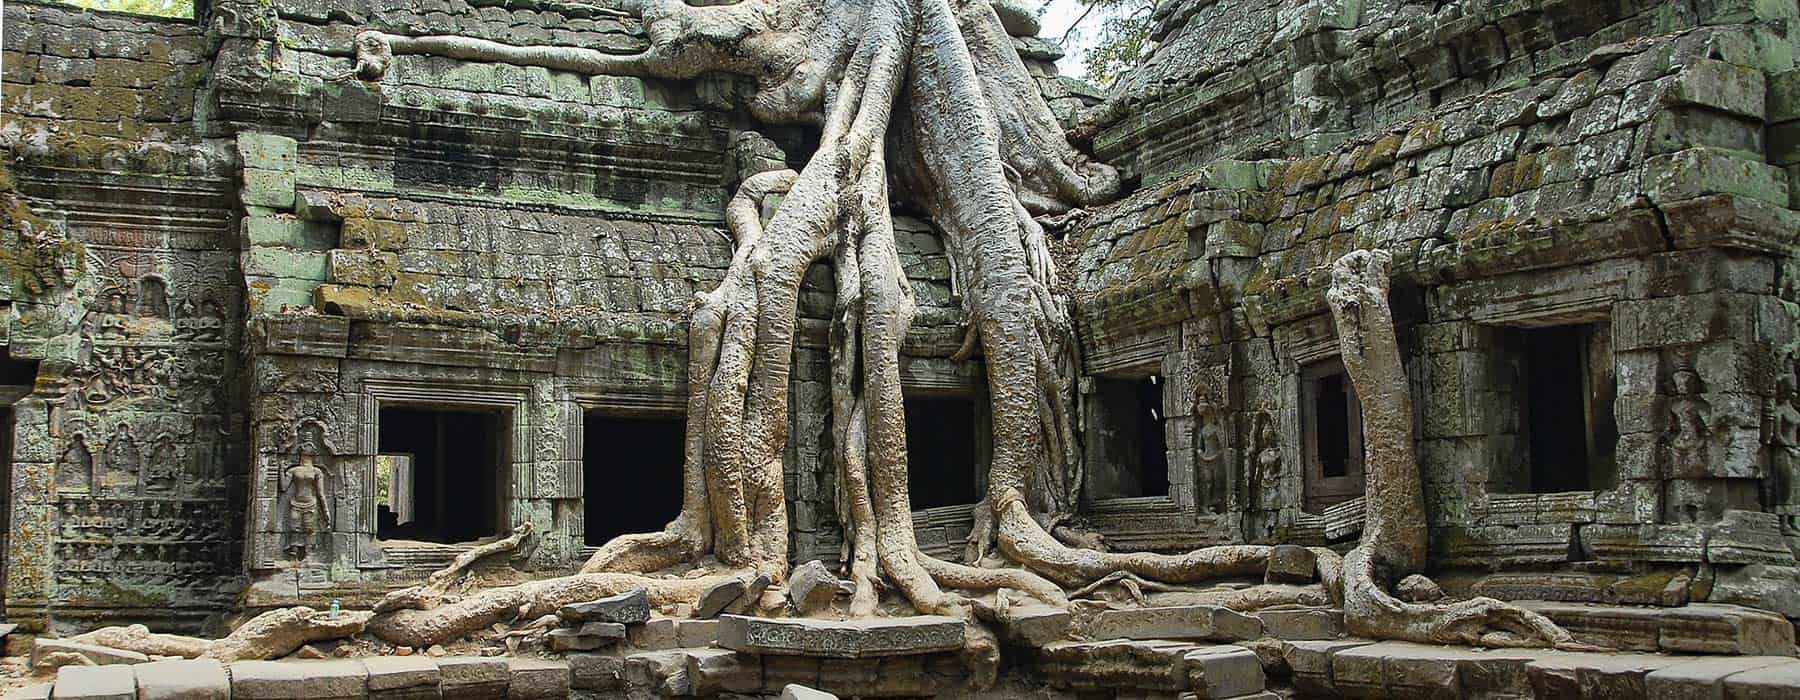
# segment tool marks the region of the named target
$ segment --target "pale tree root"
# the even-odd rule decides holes
[[[187,658],[198,658],[204,654],[213,641],[181,635],[151,633],[145,625],[135,625],[103,627],[68,638],[74,642],[132,651],[154,656],[173,656]]]
[[[1588,648],[1545,617],[1504,602],[1483,598],[1444,603],[1404,603],[1385,591],[1387,581],[1422,570],[1427,554],[1427,532],[1421,478],[1413,442],[1413,408],[1388,299],[1391,254],[1382,249],[1353,251],[1333,263],[1327,301],[1336,326],[1342,359],[1360,401],[1367,457],[1365,473],[1368,504],[1361,539],[1343,562],[1344,611],[1349,631],[1359,636],[1430,643],[1512,647]]]
[[[691,578],[661,579],[629,574],[605,573],[579,574],[484,590],[456,601],[443,604],[428,610],[399,610],[376,617],[368,622],[368,632],[381,640],[397,645],[420,647],[446,643],[472,635],[497,623],[518,620],[529,622],[554,612],[562,606],[623,593],[640,588],[646,590],[652,607],[665,610],[681,604],[695,604],[708,589],[742,573],[732,572]]]
[[[143,625],[102,628],[72,637],[72,641],[137,652],[149,655],[215,659],[226,662],[241,660],[261,660],[277,658],[291,653],[308,643],[350,637],[362,632],[374,614],[366,611],[347,611],[334,613],[297,606],[267,611],[249,620],[223,639],[211,640],[175,635],[150,633]]]

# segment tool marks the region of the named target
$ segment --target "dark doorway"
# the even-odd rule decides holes
[[[976,478],[978,468],[976,403],[972,398],[905,398],[904,407],[906,427],[909,491],[911,508],[915,510],[944,506],[976,503],[980,499]]]
[[[1163,384],[1157,376],[1135,381],[1137,435],[1136,446],[1138,456],[1137,481],[1139,485],[1137,496],[1167,496],[1169,488],[1166,425],[1162,412],[1163,402]]]
[[[1159,376],[1132,378],[1094,378],[1093,392],[1084,403],[1087,424],[1091,426],[1086,440],[1087,460],[1086,490],[1088,498],[1095,500],[1168,495],[1169,479],[1167,432],[1163,410],[1163,382]]]
[[[1302,427],[1306,459],[1304,477],[1304,511],[1319,514],[1330,506],[1361,496],[1365,486],[1363,471],[1364,449],[1360,405],[1340,361],[1331,360],[1304,367],[1301,378]]]
[[[619,535],[659,531],[679,514],[682,504],[685,419],[680,417],[622,417],[592,411],[585,416],[583,452],[585,544],[599,546]]]
[[[389,501],[377,505],[377,538],[385,540],[410,540],[445,543],[472,541],[496,534],[501,516],[501,496],[505,491],[506,443],[501,439],[504,413],[469,409],[432,409],[407,406],[382,408],[379,413],[379,451],[393,471],[390,483]],[[403,523],[400,514],[409,516]]]
[[[1613,414],[1614,384],[1607,324],[1582,324],[1539,328],[1516,329],[1510,343],[1519,359],[1522,381],[1521,419],[1529,462],[1528,491],[1536,494],[1609,488],[1613,485],[1617,428]]]

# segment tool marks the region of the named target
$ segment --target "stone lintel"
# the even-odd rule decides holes
[[[805,619],[772,619],[727,615],[720,618],[718,633],[720,647],[753,654],[843,658],[866,658],[893,655],[919,654],[960,649],[964,644],[964,629],[962,621],[946,616],[920,616],[896,618],[877,618],[842,622]]]

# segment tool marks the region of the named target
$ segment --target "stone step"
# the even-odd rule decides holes
[[[839,621],[793,618],[775,619],[725,615],[719,619],[718,644],[724,648],[753,654],[831,658],[866,658],[897,655],[921,654],[961,649],[964,643],[964,626],[960,619],[943,616],[918,616]]]
[[[1040,649],[1038,669],[1053,687],[1074,690],[1136,690],[1185,693],[1195,698],[1233,698],[1252,695],[1265,691],[1265,678],[1262,663],[1253,651],[1237,645],[1201,645],[1165,640],[1111,640],[1099,642],[1055,642]]]
[[[1787,656],[1719,656],[1567,652],[1543,649],[1484,649],[1347,639],[1327,641],[1293,641],[1281,645],[1295,688],[1303,697],[1398,698],[1402,699],[1483,697],[1500,698],[1650,698],[1654,700],[1688,698],[1800,698],[1800,661]]]
[[[1686,653],[1795,656],[1794,626],[1785,618],[1775,613],[1733,605],[1699,603],[1670,608],[1603,605],[1544,601],[1517,601],[1519,605],[1544,615],[1571,632],[1578,640],[1613,649]]]

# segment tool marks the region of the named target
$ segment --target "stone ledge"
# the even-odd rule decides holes
[[[1540,601],[1517,601],[1520,606],[1540,613],[1566,628],[1579,639],[1612,648],[1641,651],[1789,656],[1795,656],[1794,628],[1788,620],[1774,613],[1732,605],[1699,603],[1670,608],[1612,606]]]
[[[922,616],[845,621],[827,621],[807,619],[773,619],[726,615],[719,618],[718,643],[724,648],[753,654],[837,658],[863,658],[897,655],[919,654],[960,649],[964,643],[963,621],[943,616]]]

